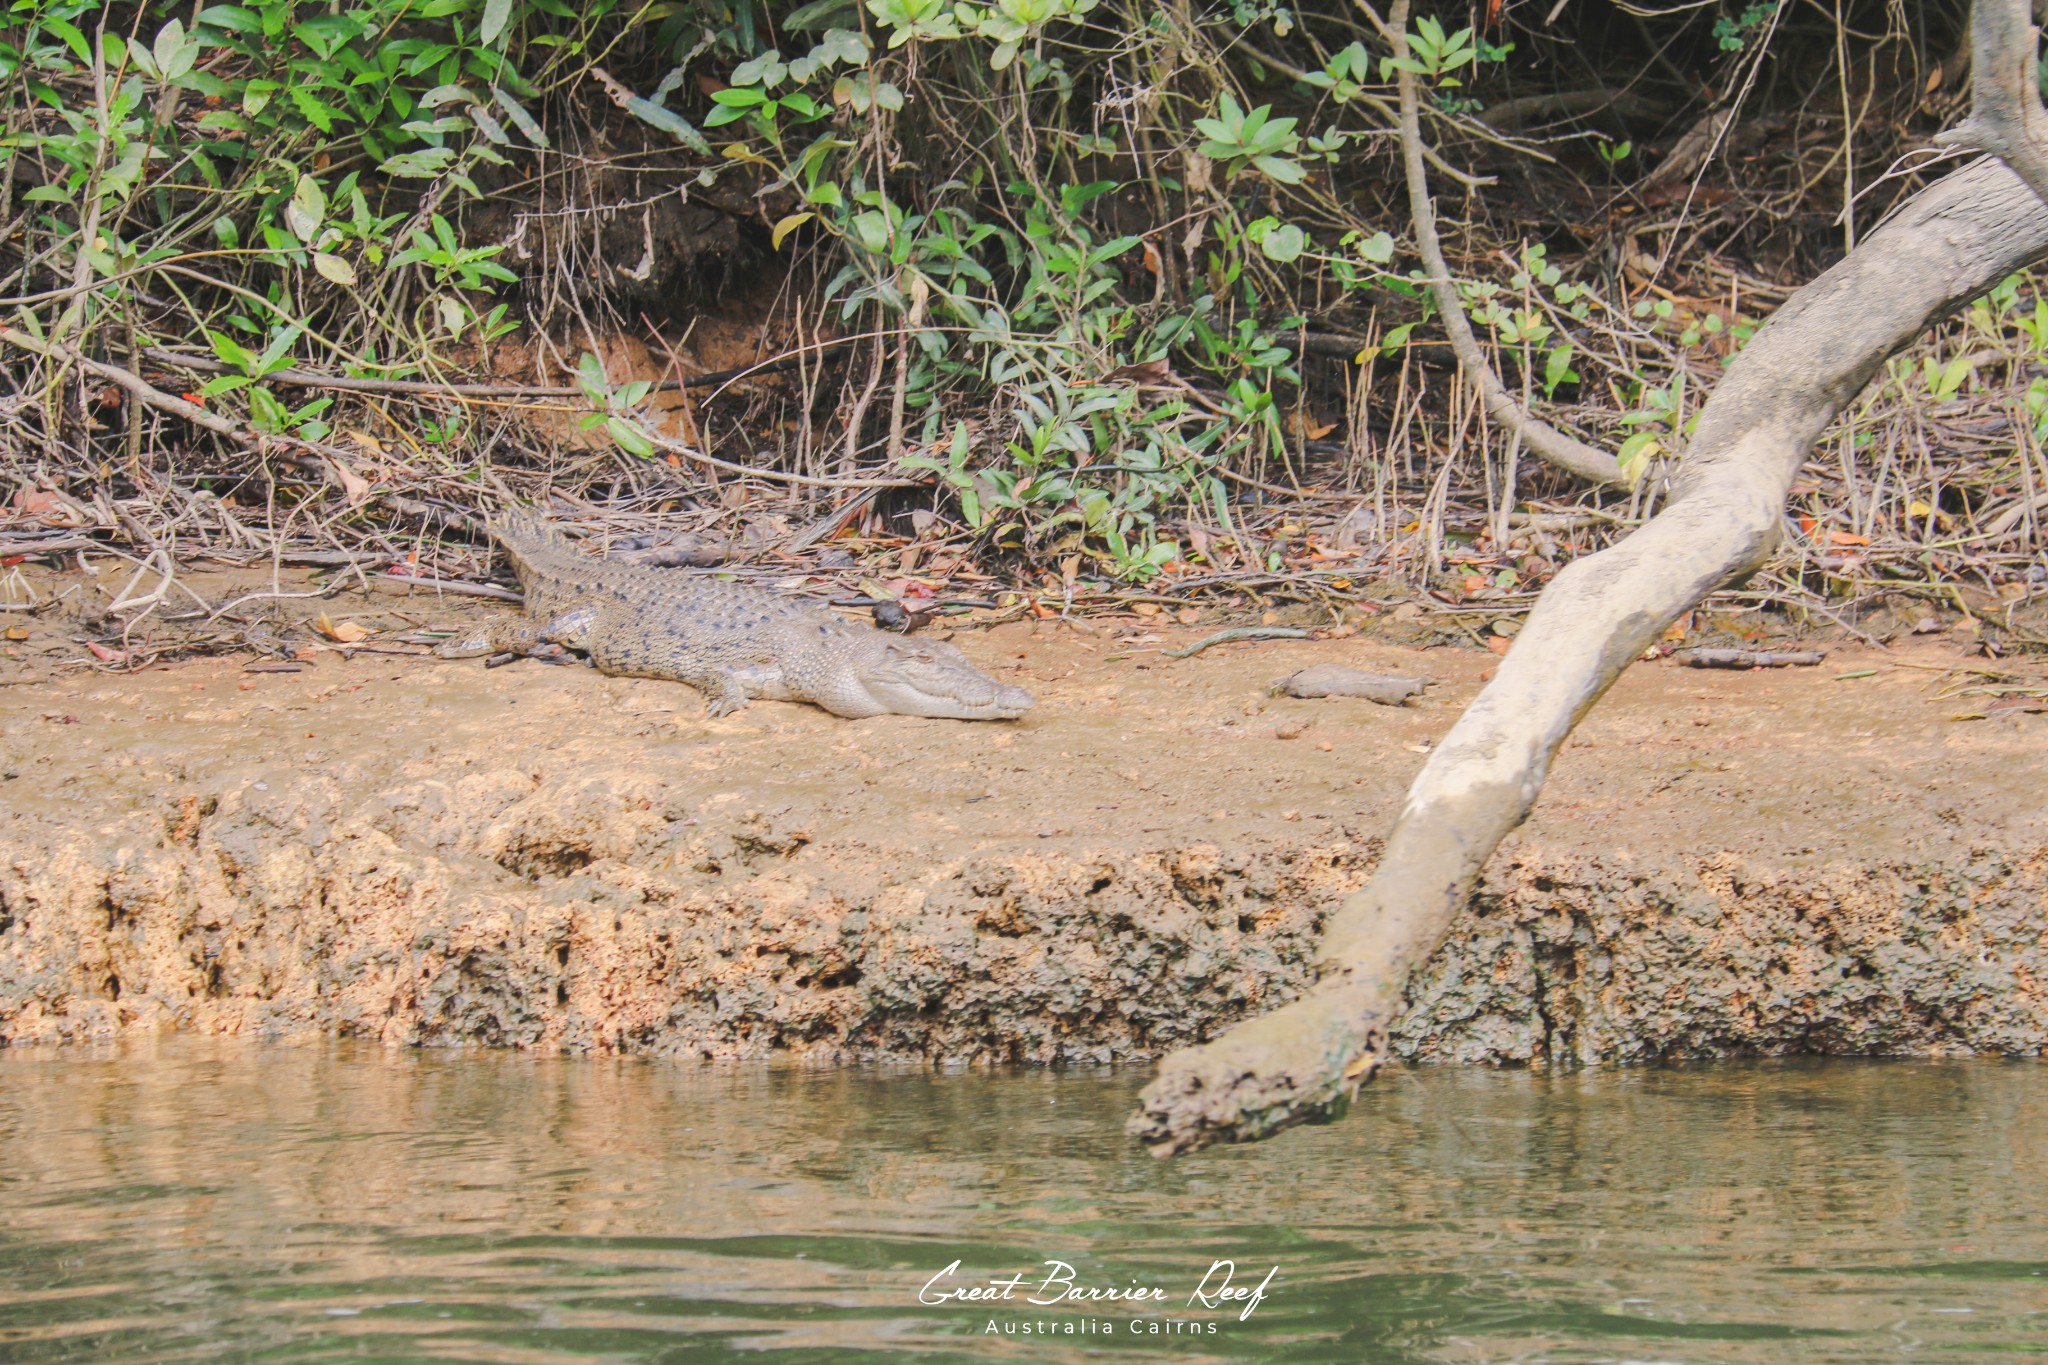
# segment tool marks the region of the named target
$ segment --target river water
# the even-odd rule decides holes
[[[1387,1076],[1338,1124],[1167,1164],[1145,1157],[1119,1131],[1143,1075],[1133,1072],[887,1073],[720,1070],[665,1062],[172,1041],[106,1050],[0,1049],[0,1362],[318,1361],[677,1362],[761,1359],[1416,1361],[1962,1361],[2048,1357],[2048,1065],[2018,1061],[1749,1063],[1567,1074],[1439,1069]],[[1065,1286],[1166,1296],[1035,1306]],[[1006,1300],[919,1302],[994,1281],[1019,1280]],[[1189,1302],[1205,1279],[1239,1297]]]

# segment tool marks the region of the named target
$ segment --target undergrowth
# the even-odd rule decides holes
[[[1779,301],[1919,185],[1961,86],[1959,5],[1848,4],[1835,21],[1770,3],[1715,3],[1652,16],[1592,4],[1441,7],[1411,24],[1404,58],[1369,3],[1142,5],[1117,0],[812,0],[809,4],[420,0],[168,5],[15,0],[1,34],[0,455],[16,488],[16,553],[55,507],[140,554],[168,545],[394,544],[494,498],[564,489],[617,515],[781,516],[796,549],[834,534],[899,530],[1048,571],[1165,591],[1299,568],[1303,551],[1367,543],[1380,570],[1514,595],[1651,508],[1717,373]],[[1995,593],[2041,591],[2040,517],[2048,514],[2048,303],[2015,279],[1896,365],[1815,456],[1777,577],[1785,592],[1831,599],[1962,578]],[[1621,459],[1629,487],[1589,491],[1525,457],[1449,363],[1402,208],[1390,78],[1403,65],[1422,82],[1439,213],[1456,227],[1460,295],[1496,367],[1531,407]],[[758,324],[749,364],[706,378],[690,347],[698,320],[738,313]],[[652,368],[621,363],[618,339],[645,347]]]

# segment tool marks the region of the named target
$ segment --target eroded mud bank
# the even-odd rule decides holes
[[[693,692],[572,670],[328,655],[301,675],[245,675],[230,661],[0,688],[0,1041],[72,1040],[157,1028],[753,1058],[1031,1060],[1146,1058],[1283,1000],[1303,985],[1319,919],[1360,880],[1423,747],[1448,727],[1492,656],[1337,641],[1221,649],[1181,663],[1101,637],[1010,626],[960,643],[1042,697],[1030,721],[1006,727],[894,718],[856,723],[781,704],[707,721]],[[2048,717],[1956,723],[1921,668],[1835,683],[1835,674],[1894,661],[1839,655],[1824,670],[1725,676],[1638,665],[1562,757],[1536,818],[1510,841],[1448,946],[1414,989],[1399,1048],[1411,1060],[1641,1059],[1740,1052],[2039,1051],[2048,1029]],[[1319,660],[1445,679],[1419,707],[1270,698],[1265,683]]]

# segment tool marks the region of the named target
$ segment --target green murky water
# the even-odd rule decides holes
[[[1442,1070],[1397,1075],[1369,1089],[1347,1122],[1166,1165],[1135,1152],[1118,1130],[1142,1076],[1118,1073],[903,1075],[708,1070],[669,1063],[176,1043],[116,1051],[0,1050],[0,1362],[236,1360],[577,1362],[873,1359],[1423,1361],[1970,1361],[2048,1356],[2048,1067],[2029,1062],[1747,1064],[1574,1075]],[[1161,1290],[1168,1302],[1031,1305],[1049,1260],[1067,1263],[1078,1288]],[[1264,1298],[1189,1306],[1188,1297],[1219,1259]],[[919,1304],[926,1295],[1022,1275],[1008,1302]]]

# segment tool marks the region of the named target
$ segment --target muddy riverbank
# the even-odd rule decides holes
[[[1203,632],[1175,627],[1132,639],[1041,622],[961,635],[970,656],[1040,695],[1032,717],[1012,726],[894,718],[849,723],[802,706],[763,703],[714,721],[689,689],[569,668],[325,652],[298,673],[244,673],[241,659],[200,660],[134,674],[19,677],[0,696],[0,1041],[19,1044],[162,1030],[751,1058],[1043,1061],[1147,1058],[1290,998],[1304,984],[1318,923],[1366,875],[1399,794],[1496,660],[1480,650],[1411,649],[1360,639],[1222,647],[1180,662],[1159,653]],[[1638,664],[1562,753],[1535,818],[1505,846],[1449,944],[1415,985],[1397,1051],[1427,1061],[1637,1060],[1737,1053],[2039,1051],[2048,1032],[2048,716],[1953,720],[1972,703],[1935,695],[1961,653],[1940,640],[1890,652],[1838,650],[1822,668],[1731,675]],[[1418,705],[1271,697],[1271,680],[1324,660],[1441,680]]]

